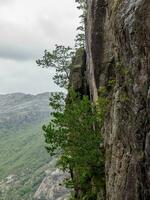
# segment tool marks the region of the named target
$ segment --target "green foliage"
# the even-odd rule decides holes
[[[109,100],[105,97],[99,97],[97,101],[97,113],[99,117],[99,121],[101,125],[101,129],[102,128],[106,113],[107,113],[109,104]]]
[[[43,55],[42,59],[38,59],[36,62],[38,66],[42,66],[43,68],[47,68],[51,67],[55,68],[56,72],[53,78],[54,81],[58,86],[63,87],[66,89],[68,89],[70,76],[70,72],[72,65],[72,58],[74,57],[75,53],[75,51],[70,47],[69,46],[67,47],[60,45],[55,45],[55,49],[51,52],[47,50],[44,51],[44,57]],[[75,49],[84,48],[85,48],[85,24],[87,12],[87,4],[86,0],[75,0],[76,4],[77,2],[78,4],[77,8],[81,10],[82,10],[82,14],[79,16],[80,20],[81,18],[79,27],[77,27],[77,30],[78,32],[75,39]]]
[[[75,48],[77,49],[81,48],[79,47],[85,48],[85,31],[83,31],[81,32],[76,35],[75,42]]]
[[[97,191],[104,187],[104,158],[103,139],[100,133],[100,129],[103,124],[103,120],[99,117],[103,118],[106,111],[106,101],[105,103],[101,101],[101,106],[104,106],[101,109],[101,115],[97,112],[96,107],[90,101],[86,95],[81,99],[79,94],[76,93],[71,89],[68,96],[67,103],[64,109],[64,105],[61,100],[62,97],[57,94],[52,98],[50,103],[54,111],[52,114],[53,118],[48,126],[42,126],[45,133],[45,140],[47,144],[46,148],[51,155],[54,155],[61,152],[61,156],[59,162],[59,166],[64,170],[69,170],[73,180],[68,180],[66,184],[70,187],[72,187],[76,190],[77,188],[81,188],[84,196],[88,196],[88,191],[92,192],[91,180],[93,184]],[[97,175],[99,178],[98,182],[96,179]],[[101,182],[101,186],[99,189],[99,182]]]
[[[124,65],[123,67],[123,64],[119,61],[118,61],[115,66],[115,68],[116,72],[123,76],[129,75],[128,74],[129,72],[127,68],[126,69]]]
[[[53,156],[58,154],[60,158],[57,164],[62,170],[70,172],[71,179],[66,180],[66,186],[74,189],[74,197],[77,199],[92,200],[96,200],[98,195],[104,196],[105,190],[105,176],[104,167],[105,155],[103,142],[103,138],[101,133],[101,129],[104,123],[104,119],[107,111],[109,102],[107,95],[108,92],[106,88],[100,88],[100,97],[96,105],[90,102],[88,96],[83,96],[81,100],[81,95],[74,92],[74,90],[69,88],[70,70],[72,66],[71,64],[72,56],[74,56],[74,52],[70,48],[66,48],[62,46],[56,46],[56,50],[51,53],[46,50],[42,60],[38,60],[37,64],[44,67],[56,67],[56,74],[54,78],[55,83],[60,86],[69,89],[66,101],[64,95],[61,93],[54,93],[50,99],[50,105],[53,110],[52,114],[52,119],[48,125],[43,126],[47,152]],[[74,0],[79,4],[77,8],[82,11],[80,24],[77,29],[78,33],[75,42],[75,48],[80,49],[85,47],[85,25],[87,14],[87,0]],[[110,82],[110,88],[115,83]],[[64,52],[68,54],[65,56]]]
[[[114,88],[116,84],[116,80],[115,79],[111,79],[109,80],[107,85],[109,89],[110,89]]]
[[[86,12],[87,8],[87,0],[75,0],[76,4],[77,2],[78,4],[77,8],[82,10],[82,11]]]
[[[85,48],[85,27],[87,12],[87,1],[85,0],[76,0],[74,1],[78,4],[77,8],[81,10],[82,14],[79,16],[80,20],[80,24],[77,28],[78,34],[76,35],[75,42],[75,48],[77,49],[81,48],[79,47]]]
[[[56,69],[56,72],[53,78],[54,82],[61,87],[69,88],[68,87],[70,75],[70,72],[72,60],[72,58],[74,55],[74,51],[69,47],[65,47],[61,45],[55,45],[55,49],[51,52],[45,50],[43,58],[36,61],[36,63],[40,66],[45,67],[47,68],[52,67]]]
[[[129,102],[129,97],[127,93],[128,92],[122,91],[119,96],[119,98],[120,102],[125,103]]]

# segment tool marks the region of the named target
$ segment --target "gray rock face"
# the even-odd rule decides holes
[[[73,66],[71,70],[70,77],[70,87],[73,87],[75,91],[80,93],[82,95],[88,95],[89,93],[89,87],[87,82],[86,69],[86,55],[85,51],[81,48],[79,49],[78,49],[75,56],[72,61],[72,66]]]
[[[87,52],[88,74],[88,79],[90,87],[91,98],[95,101],[98,97],[98,90],[100,86],[106,86],[110,80],[115,80],[115,84],[111,93],[111,104],[110,111],[105,121],[104,132],[106,155],[106,200],[146,200],[150,199],[150,114],[150,42],[150,0],[88,0],[87,38]]]
[[[63,173],[63,172],[58,169],[56,169],[49,174],[46,177],[42,182],[35,194],[34,197],[35,200],[44,200],[42,199],[49,200],[68,200],[69,198],[69,190],[65,188],[64,183],[64,179],[67,178],[68,175]]]

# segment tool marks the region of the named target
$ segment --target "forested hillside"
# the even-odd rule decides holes
[[[33,199],[34,194],[37,189],[46,175],[45,172],[48,168],[51,169],[51,167],[49,167],[51,159],[47,153],[44,147],[44,139],[41,127],[50,117],[49,98],[50,94],[46,93],[37,95],[29,95],[18,93],[16,94],[0,95],[0,160],[0,199],[7,200],[25,200]]]

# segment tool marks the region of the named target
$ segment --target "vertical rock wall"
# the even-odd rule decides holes
[[[106,200],[150,200],[150,0],[88,0],[88,12],[86,32],[87,48],[87,66],[88,80],[90,88],[90,94],[93,101],[95,101],[98,97],[98,91],[99,87],[108,85],[110,81],[114,83],[111,94],[111,104],[108,116],[106,117],[104,129],[104,133],[106,153]]]

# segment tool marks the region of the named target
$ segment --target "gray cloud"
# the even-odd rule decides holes
[[[27,0],[22,0],[23,3],[19,6],[20,0],[16,0],[12,7],[9,5],[7,9],[2,9],[1,7],[0,12],[2,10],[2,14],[0,14],[1,19],[0,24],[0,58],[8,58],[16,60],[29,60],[39,56],[44,49],[48,48],[52,48],[57,43],[61,43],[65,45],[73,45],[75,34],[75,29],[77,22],[77,12],[74,4],[74,0],[65,0],[60,2],[60,0],[51,1],[47,0],[43,3],[43,7],[41,7],[42,4],[34,0],[30,0],[30,2]],[[67,9],[72,5],[72,11]],[[11,17],[11,13],[9,14],[10,11],[14,14]],[[23,9],[22,12],[18,8]],[[29,8],[29,2],[31,7]],[[59,6],[57,5],[59,1]],[[29,10],[32,8],[34,10]]]
[[[1,6],[4,5],[9,4],[15,2],[15,0],[0,0],[0,4]]]
[[[1,60],[0,58],[0,63],[2,64],[0,67],[0,72],[1,70],[0,77],[0,93],[8,93],[19,92],[32,93],[36,94],[37,93],[49,91],[53,92],[55,91],[62,90],[56,86],[52,81],[52,77],[55,73],[53,69],[47,70],[49,69],[40,69],[42,68],[36,66],[36,64],[32,61],[28,61],[21,63],[21,68],[20,66],[20,62],[16,61],[8,60]],[[5,68],[2,67],[5,66]]]
[[[52,50],[55,44],[73,45],[74,41],[75,34],[75,30],[78,23],[78,12],[75,5],[74,0],[43,0],[45,1],[37,0],[0,0],[0,69],[0,93],[24,92],[29,93],[38,93],[48,91],[55,91],[60,89],[53,83],[52,78],[54,74],[54,70],[47,70],[39,68],[35,65],[35,60],[39,58],[43,55],[43,51],[46,49]]]
[[[28,27],[22,27],[6,22],[8,23],[0,23],[0,56],[1,58],[19,60],[28,60],[33,59],[37,56],[39,56],[41,52],[47,44],[47,42],[40,34],[36,34],[34,30],[27,30]]]

